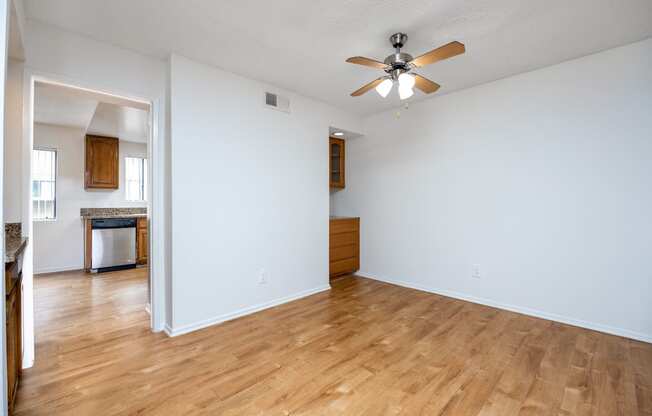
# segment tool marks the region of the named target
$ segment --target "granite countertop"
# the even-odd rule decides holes
[[[84,219],[96,219],[119,218],[146,218],[148,214],[121,214],[118,213],[114,214],[96,214],[82,215],[81,218]]]
[[[27,242],[27,237],[22,237],[8,236],[5,240],[5,263],[10,263],[16,260],[16,256],[22,252],[26,246]]]
[[[95,219],[118,218],[147,218],[147,209],[143,207],[125,207],[123,208],[80,208],[80,215],[82,219]]]

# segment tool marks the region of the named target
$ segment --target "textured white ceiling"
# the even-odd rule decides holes
[[[26,0],[27,17],[162,59],[173,52],[325,101],[347,110],[367,114],[400,105],[397,97],[382,99],[372,91],[361,98],[348,97],[350,92],[381,75],[380,71],[344,63],[346,57],[360,55],[382,60],[391,50],[387,37],[397,31],[407,32],[410,38],[404,50],[415,56],[452,40],[459,40],[467,45],[467,54],[423,68],[420,73],[443,85],[437,94],[449,92],[571,59],[652,36],[652,0],[393,0],[335,0],[323,1],[287,0],[264,1],[256,0],[221,1],[209,0],[60,0],[54,1]],[[422,99],[426,96],[418,91],[410,101]]]
[[[34,116],[34,122],[82,129],[90,133],[118,138],[127,141],[146,143],[148,130],[148,107],[141,103],[91,91],[83,90],[60,85],[38,82],[35,87]]]

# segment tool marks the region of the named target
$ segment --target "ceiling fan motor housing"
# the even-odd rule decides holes
[[[399,75],[412,69],[409,63],[413,58],[410,54],[404,53],[399,50],[407,43],[408,36],[403,33],[394,33],[389,39],[392,46],[396,49],[395,53],[390,55],[385,58],[384,63],[389,66],[385,71],[393,77],[391,78],[397,79]]]
[[[407,34],[401,33],[400,32],[394,34],[389,38],[390,42],[394,48],[398,49],[402,48],[405,44],[407,42],[408,38]]]

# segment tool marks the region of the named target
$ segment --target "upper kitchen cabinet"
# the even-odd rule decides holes
[[[85,189],[119,189],[119,142],[118,138],[105,137],[101,136],[87,135],[85,145]]]
[[[345,141],[342,139],[334,138],[330,138],[329,144],[330,148],[330,172],[329,170],[330,184],[331,188],[345,188]]]

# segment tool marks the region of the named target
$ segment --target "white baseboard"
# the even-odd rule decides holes
[[[184,334],[217,324],[234,319],[289,302],[331,289],[328,284],[270,301],[234,311],[226,314],[200,321],[199,322],[174,328],[166,324],[164,330],[167,335],[172,337]]]
[[[34,275],[39,274],[53,273],[62,272],[74,271],[83,270],[83,266],[81,265],[76,265],[72,266],[67,266],[49,267],[43,268],[36,270],[33,271]]]
[[[431,287],[422,286],[405,281],[378,276],[369,273],[358,271],[356,275],[367,278],[409,288],[423,291],[440,295],[509,311],[579,327],[632,339],[649,343],[652,343],[652,334],[647,334],[616,327],[595,323],[551,313],[514,305],[494,301],[490,299],[477,297],[458,292]]]

